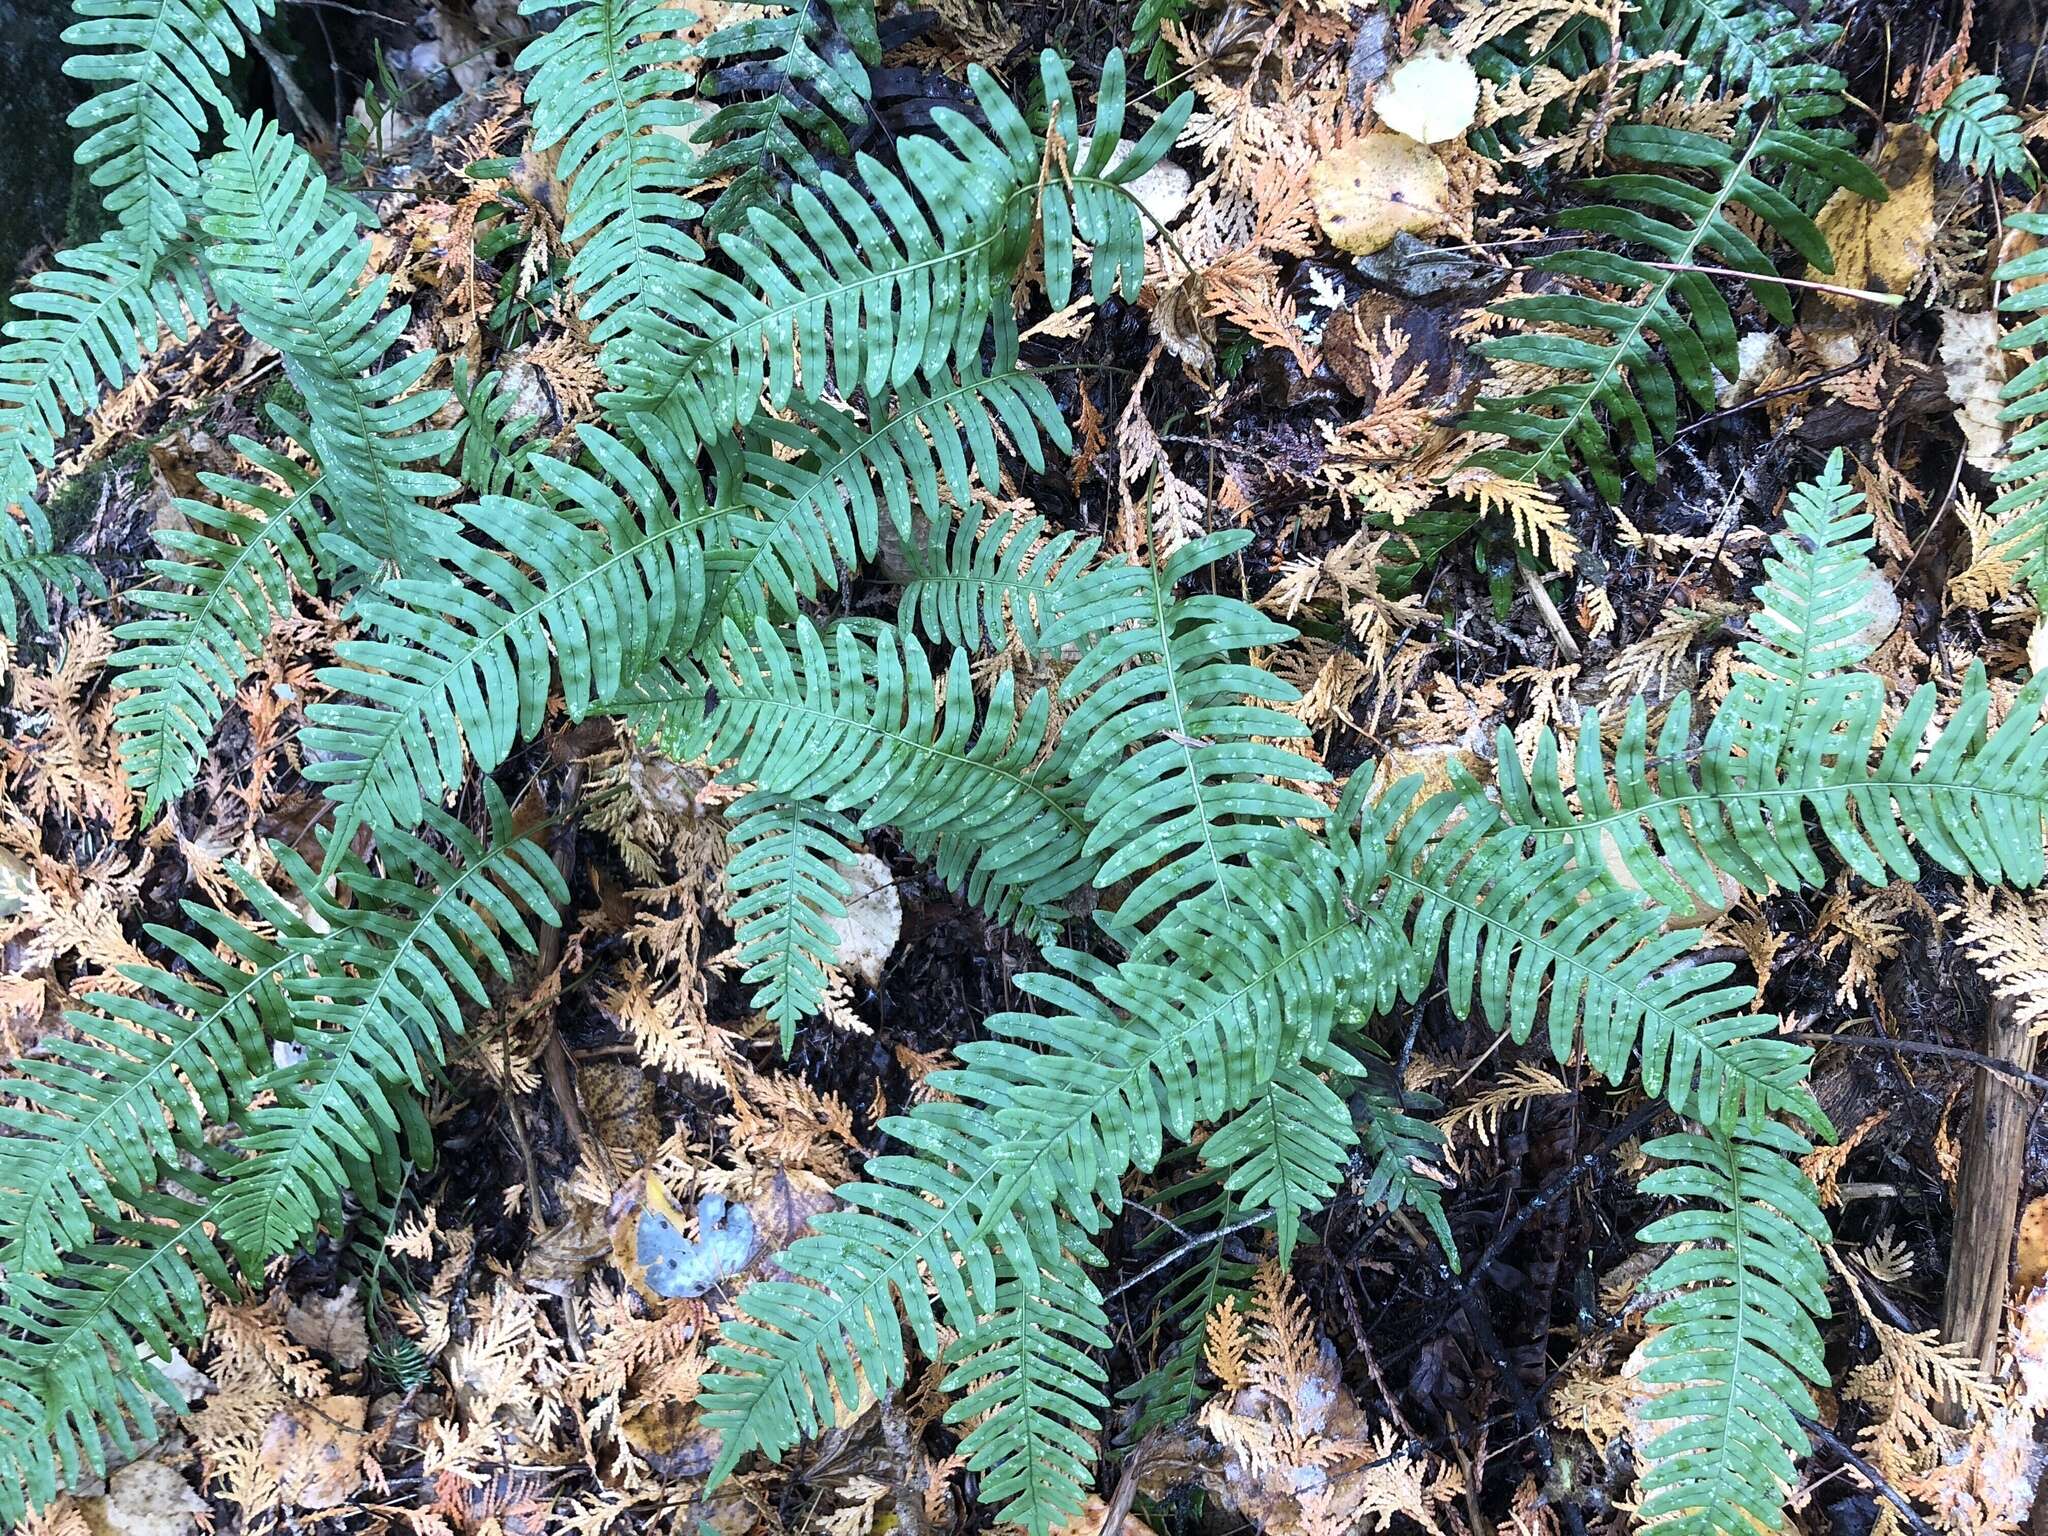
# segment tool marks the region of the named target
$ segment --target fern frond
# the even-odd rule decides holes
[[[1288,785],[1327,778],[1320,766],[1270,743],[1307,736],[1307,727],[1277,707],[1294,701],[1294,690],[1279,678],[1235,658],[1253,648],[1276,645],[1294,633],[1240,600],[1206,592],[1177,597],[1174,587],[1246,546],[1249,530],[1227,530],[1193,540],[1156,565],[1102,564],[1083,573],[1071,603],[1041,634],[1046,649],[1089,639],[1081,661],[1063,682],[1062,693],[1079,700],[1063,728],[1059,767],[1070,785],[1086,792],[1087,854],[1102,861],[1094,882],[1099,887],[1142,874],[1115,914],[1118,926],[1129,927],[1196,892],[1229,890],[1230,871],[1278,838],[1291,819],[1321,820],[1327,810],[1320,800]]]
[[[1211,1240],[1191,1252],[1181,1272],[1166,1281],[1150,1308],[1150,1322],[1142,1339],[1146,1348],[1164,1340],[1151,1371],[1117,1392],[1117,1401],[1132,1405],[1135,1415],[1129,1434],[1140,1437],[1157,1426],[1183,1423],[1206,1397],[1198,1374],[1203,1358],[1203,1321],[1230,1296],[1245,1304],[1255,1266],[1230,1256],[1230,1244]],[[1214,1171],[1204,1170],[1158,1195],[1156,1205],[1176,1210],[1173,1227],[1161,1226],[1135,1249],[1138,1256],[1152,1257],[1149,1243],[1180,1243],[1182,1231],[1203,1231],[1220,1222],[1233,1207],[1219,1190]],[[1180,1199],[1206,1191],[1210,1196],[1193,1207],[1181,1207]],[[1246,1246],[1256,1252],[1260,1233],[1255,1230]]]
[[[684,458],[752,419],[761,400],[779,410],[796,394],[876,397],[921,376],[930,381],[974,362],[993,330],[999,371],[1014,357],[1009,281],[1042,233],[1048,297],[1063,305],[1071,293],[1073,236],[1090,242],[1097,295],[1135,294],[1142,277],[1143,225],[1136,204],[1122,185],[1162,157],[1192,108],[1191,97],[1177,99],[1124,157],[1110,164],[1124,110],[1122,57],[1113,54],[1105,66],[1091,151],[1067,181],[1044,182],[1045,144],[985,70],[971,68],[969,83],[995,137],[950,108],[933,113],[943,137],[908,137],[898,145],[904,176],[865,155],[856,158],[857,181],[832,173],[794,190],[786,216],[753,209],[747,235],[724,235],[719,246],[739,270],[737,279],[708,267],[693,268],[660,296],[663,314],[635,314],[613,349],[614,390],[603,402],[613,417],[667,456]],[[1076,143],[1074,93],[1062,63],[1048,50],[1041,65],[1067,144]]]
[[[782,620],[796,615],[799,601],[838,585],[840,570],[874,558],[884,507],[900,541],[911,542],[916,508],[972,504],[973,487],[1000,485],[999,427],[1031,468],[1043,469],[1045,437],[1064,450],[1072,443],[1051,391],[1031,370],[1012,366],[989,374],[975,368],[932,387],[914,380],[870,402],[880,419],[862,423],[854,414],[825,402],[800,402],[789,421],[758,417],[748,429],[743,478],[733,499],[756,512],[755,518],[734,516],[724,529],[741,549],[723,568],[729,585],[720,612],[744,626],[760,615]]]
[[[132,589],[124,595],[149,614],[118,627],[114,634],[126,644],[109,662],[131,693],[115,702],[114,718],[128,777],[143,793],[145,821],[192,786],[211,735],[252,660],[260,654],[274,619],[291,608],[293,582],[305,591],[315,590],[325,477],[248,438],[232,439],[235,451],[277,482],[277,487],[204,472],[200,483],[223,500],[220,506],[183,498],[173,503],[189,527],[158,531],[157,540],[169,557],[146,562],[164,585]]]
[[[1644,1228],[1641,1240],[1675,1247],[1646,1284],[1653,1292],[1677,1292],[1652,1309],[1642,1384],[1650,1391],[1642,1417],[1660,1427],[1642,1448],[1640,1519],[1681,1536],[1738,1536],[1779,1526],[1807,1439],[1795,1415],[1812,1413],[1811,1385],[1828,1383],[1817,1319],[1827,1316],[1827,1269],[1820,1250],[1830,1236],[1812,1187],[1795,1160],[1811,1150],[1805,1139],[1783,1124],[1766,1123],[1739,1134],[1662,1136],[1644,1145],[1645,1154],[1666,1163],[1642,1181],[1644,1193],[1694,1202]]]
[[[6,344],[0,347],[0,501],[27,509],[35,506],[37,468],[53,466],[69,415],[85,415],[95,408],[104,389],[118,388],[157,349],[164,334],[188,340],[208,310],[196,263],[189,260],[164,260],[151,268],[121,239],[109,238],[57,253],[56,265],[38,274],[10,300],[17,313],[5,326]]]
[[[204,1336],[207,1288],[236,1295],[244,1278],[221,1252],[213,1233],[221,1213],[221,1187],[207,1172],[182,1166],[176,1192],[136,1191],[124,1197],[136,1216],[116,1216],[103,1223],[108,1239],[77,1250],[64,1274],[12,1273],[0,1300],[0,1519],[17,1522],[28,1509],[44,1507],[89,1472],[104,1475],[111,1458],[131,1458],[155,1436],[154,1410],[159,1404],[182,1409],[185,1399],[161,1370],[178,1342]]]
[[[999,1279],[990,1311],[946,1350],[943,1390],[963,1393],[947,1410],[948,1423],[974,1422],[958,1448],[980,1480],[979,1497],[996,1507],[997,1517],[1036,1536],[1066,1527],[1080,1511],[1096,1451],[1089,1437],[1108,1401],[1101,1388],[1106,1372],[1087,1351],[1107,1351],[1112,1343],[1098,1290],[1077,1257],[1100,1262],[1092,1247],[1076,1233],[1032,1272]]]
[[[0,1106],[0,1121],[12,1134],[0,1138],[0,1266],[13,1278],[54,1272],[62,1254],[90,1246],[96,1224],[136,1192],[152,1188],[179,1153],[204,1153],[203,1125],[225,1123],[237,1107],[238,1087],[269,1066],[268,1042],[282,1027],[282,976],[296,962],[293,947],[312,933],[293,909],[254,881],[244,881],[244,893],[277,938],[269,938],[196,902],[182,906],[193,933],[151,924],[145,932],[183,965],[181,970],[131,968],[123,973],[141,990],[132,995],[91,993],[83,999],[91,1010],[66,1014],[76,1040],[49,1037],[43,1054],[15,1063],[8,1086],[27,1108]]]
[[[1933,134],[1942,159],[1966,167],[1971,175],[2019,175],[2032,187],[2038,174],[2026,145],[2022,120],[2012,109],[2000,80],[1994,75],[1975,75],[1958,85],[1938,111],[1919,121]]]
[[[10,640],[17,636],[24,607],[39,629],[50,623],[49,590],[71,597],[84,589],[103,595],[107,587],[95,567],[82,557],[51,551],[51,528],[40,509],[31,502],[25,504],[21,521],[0,508],[0,636]]]
[[[459,424],[458,477],[465,489],[474,497],[513,496],[526,501],[548,502],[548,489],[536,470],[535,461],[545,455],[546,441],[535,432],[535,418],[513,415],[516,400],[496,371],[473,381],[465,358],[454,362],[452,392],[462,414]]]
[[[1565,837],[1585,868],[1618,861],[1651,898],[1680,910],[1720,903],[1719,871],[1757,892],[1822,884],[1827,875],[1811,830],[1864,880],[1919,879],[1919,853],[1965,877],[2031,889],[2044,878],[2043,832],[2048,826],[2048,677],[2031,679],[1993,730],[1990,691],[1980,663],[1966,671],[1948,718],[1937,725],[1938,687],[1923,685],[1887,728],[1883,680],[1853,669],[1873,648],[1861,600],[1876,574],[1867,557],[1869,520],[1845,485],[1838,453],[1818,481],[1794,493],[1783,532],[1774,535],[1753,638],[1740,647],[1745,663],[1695,753],[1688,696],[1674,699],[1653,751],[1643,703],[1631,705],[1609,765],[1596,711],[1581,723],[1575,763],[1577,806],[1562,789],[1557,744],[1545,733],[1526,775],[1511,751],[1500,763],[1501,807],[1516,825],[1533,834]]]
[[[1842,28],[1835,23],[1804,21],[1784,6],[1747,0],[1647,0],[1626,19],[1630,49],[1639,57],[1666,51],[1681,54],[1685,65],[1646,73],[1638,90],[1638,102],[1645,106],[1670,93],[1674,85],[1695,99],[1716,86],[1725,94],[1748,96],[1753,104],[1779,103],[1807,92],[1841,90],[1841,75],[1811,64],[1813,56],[1839,39]]]
[[[328,894],[317,872],[282,847],[278,859],[326,929],[316,939],[296,945],[307,966],[282,978],[289,1018],[284,1040],[300,1058],[256,1080],[256,1092],[273,1098],[240,1111],[236,1150],[244,1155],[225,1172],[219,1224],[222,1237],[238,1254],[255,1261],[295,1249],[323,1222],[338,1222],[342,1195],[354,1187],[397,1188],[402,1155],[429,1162],[433,1153],[421,1106],[428,1070],[444,1058],[444,1038],[462,1033],[464,1003],[485,1004],[487,975],[511,977],[510,946],[532,953],[534,924],[556,924],[568,889],[543,844],[518,829],[501,795],[485,785],[492,824],[488,841],[431,806],[424,819],[436,842],[387,828],[379,832],[376,874],[346,855],[337,866],[349,905]]]
[[[1826,241],[1812,221],[1761,176],[1767,168],[1799,168],[1878,201],[1886,196],[1882,183],[1852,155],[1795,128],[1756,128],[1739,153],[1705,134],[1627,123],[1609,131],[1608,156],[1654,168],[1586,179],[1576,185],[1595,200],[1560,214],[1558,226],[1603,234],[1650,251],[1650,260],[1594,248],[1536,257],[1531,267],[1566,278],[1638,291],[1627,302],[1556,292],[1502,301],[1491,311],[1518,324],[1517,331],[1478,344],[1487,358],[1554,371],[1558,380],[1522,394],[1487,397],[1462,423],[1472,430],[1501,435],[1507,446],[1476,453],[1471,461],[1518,482],[1568,478],[1575,459],[1582,460],[1602,498],[1620,501],[1621,475],[1610,433],[1640,476],[1656,479],[1656,445],[1678,431],[1681,390],[1704,410],[1714,407],[1714,371],[1732,377],[1737,370],[1735,325],[1727,301],[1698,265],[1716,264],[1752,274],[1751,292],[1777,321],[1791,322],[1790,300],[1769,259],[1735,219],[1744,212],[1778,234],[1818,271],[1833,271]],[[1671,174],[1672,168],[1706,173],[1704,189]]]
[[[832,1418],[831,1381],[845,1401],[856,1400],[863,1381],[879,1394],[901,1382],[905,1366],[897,1312],[928,1353],[936,1349],[939,1319],[966,1335],[997,1309],[998,1276],[1051,1271],[1120,1204],[1123,1174],[1157,1166],[1168,1141],[1242,1109],[1294,1048],[1313,1053],[1328,1037],[1337,999],[1356,987],[1367,952],[1337,871],[1320,845],[1299,832],[1236,876],[1235,900],[1216,892],[1178,905],[1118,968],[1081,953],[1053,950],[1054,972],[1019,978],[1018,986],[1050,1011],[990,1018],[989,1039],[960,1046],[961,1069],[933,1075],[932,1085],[958,1101],[929,1101],[881,1126],[906,1152],[869,1160],[868,1182],[842,1187],[843,1208],[823,1217],[780,1260],[802,1283],[755,1284],[742,1297],[743,1312],[702,1391],[709,1421],[724,1436],[718,1476],[755,1448],[773,1457]]]
[[[579,0],[556,25],[525,48],[516,67],[534,72],[527,96],[533,107],[533,147],[541,152],[559,146],[557,173],[569,186],[563,238],[573,250],[568,273],[598,342],[617,334],[627,314],[703,261],[704,250],[686,231],[701,211],[685,194],[702,177],[687,139],[700,110],[685,92],[694,50],[683,34],[697,18],[660,0]],[[554,8],[554,0],[522,0],[522,16]]]
[[[797,1022],[820,1013],[838,942],[833,920],[844,917],[851,887],[841,867],[851,861],[860,834],[846,818],[810,800],[755,791],[737,799],[727,811],[729,856],[724,877],[732,899],[725,915],[732,926],[743,982],[756,986],[751,1002],[777,1026],[784,1056],[792,1049]]]
[[[357,212],[335,201],[306,151],[258,116],[229,123],[226,148],[209,163],[205,183],[208,271],[222,297],[234,306],[251,335],[278,349],[289,377],[307,401],[310,447],[332,485],[326,500],[336,519],[327,541],[364,570],[376,571],[392,560],[414,568],[446,519],[425,504],[460,488],[449,476],[416,466],[444,459],[453,444],[450,431],[425,426],[449,399],[444,390],[417,388],[435,362],[432,353],[420,352],[385,367],[381,358],[401,338],[410,316],[403,307],[380,312],[390,279],[382,275],[356,287],[369,262],[370,241],[357,233]]]
[[[1038,766],[1050,722],[1050,700],[1043,691],[1021,702],[1010,674],[998,678],[978,723],[967,655],[954,652],[941,689],[920,646],[896,630],[876,626],[868,639],[847,623],[824,635],[802,618],[793,625],[794,648],[763,620],[750,639],[728,622],[723,654],[709,681],[716,700],[698,739],[682,751],[728,765],[726,776],[776,794],[800,794],[835,811],[854,811],[862,829],[894,825],[920,855],[933,855],[939,875],[998,917],[1045,935],[1063,898],[1086,882],[1096,866],[1084,843],[1088,824],[1074,797]]]
[[[1224,1174],[1224,1186],[1244,1211],[1267,1209],[1273,1214],[1281,1265],[1290,1264],[1303,1216],[1322,1209],[1333,1194],[1358,1136],[1349,1107],[1314,1068],[1359,1075],[1360,1063],[1332,1044],[1313,1060],[1286,1062],[1254,1095],[1247,1106],[1200,1144],[1204,1161]]]
[[[1775,1019],[1744,1012],[1754,989],[1730,982],[1731,964],[1680,964],[1695,939],[1687,930],[1666,931],[1667,912],[1606,873],[1604,865],[1578,863],[1568,842],[1528,848],[1524,829],[1501,815],[1469,778],[1417,804],[1415,778],[1395,785],[1375,805],[1357,846],[1367,853],[1350,869],[1354,893],[1385,888],[1372,913],[1382,1012],[1398,993],[1413,1002],[1428,988],[1443,955],[1450,1006],[1462,1018],[1476,1002],[1489,1024],[1523,1043],[1543,1020],[1553,1056],[1567,1062],[1578,1050],[1609,1081],[1626,1081],[1632,1064],[1646,1087],[1680,1112],[1721,1128],[1753,1127],[1780,1113],[1826,1128],[1806,1083],[1811,1051],[1777,1037]]]
[[[2020,423],[2006,446],[2007,461],[1995,472],[1994,481],[2003,491],[1987,511],[1999,524],[1989,555],[2012,566],[2015,580],[2033,593],[2037,601],[2048,601],[2048,356],[2037,356],[2001,387],[2001,423]],[[2028,355],[2048,339],[2048,288],[2040,280],[2048,274],[2048,243],[2001,264],[1994,277],[2000,286],[1999,313],[2029,317],[2007,330],[1999,341],[2002,350]],[[2023,212],[2010,215],[2007,226],[2038,240],[2048,237],[2048,214]]]
[[[843,125],[857,124],[867,115],[871,93],[869,69],[881,61],[881,46],[873,0],[809,0],[782,13],[747,15],[722,25],[699,45],[698,54],[709,66],[699,85],[706,100],[726,99],[696,129],[692,141],[701,148],[698,175],[701,181],[732,174],[705,215],[708,228],[721,233],[744,228],[748,210],[773,202],[778,164],[802,183],[816,183],[822,173],[806,141],[815,138],[830,154],[847,157],[853,152]]]
[[[1410,1110],[1430,1111],[1442,1107],[1430,1095],[1403,1089],[1390,1067],[1367,1056],[1367,1074],[1353,1091],[1353,1110],[1367,1171],[1357,1196],[1366,1205],[1383,1204],[1390,1210],[1410,1209],[1419,1212],[1435,1234],[1454,1272],[1459,1268],[1458,1250],[1441,1202],[1446,1182],[1431,1178],[1425,1170],[1440,1165],[1447,1136],[1438,1126]]]
[[[199,201],[201,140],[215,118],[227,123],[234,109],[219,80],[244,50],[243,31],[257,35],[275,8],[275,0],[71,0],[79,18],[62,36],[76,51],[64,62],[65,73],[103,86],[69,116],[70,125],[87,133],[75,156],[122,228],[122,241],[147,271],[182,232]]]
[[[936,641],[973,650],[1002,651],[1013,644],[1031,654],[1046,651],[1040,632],[1063,616],[1078,598],[1084,573],[1094,564],[1102,541],[1067,530],[1049,534],[1042,519],[1002,513],[986,521],[967,515],[950,526],[934,522],[923,541],[910,543],[905,552],[911,575],[899,604],[900,618]]]
[[[336,804],[337,848],[360,825],[407,828],[464,781],[468,763],[487,773],[540,728],[552,689],[559,688],[573,719],[621,691],[664,656],[684,648],[697,633],[705,605],[703,538],[714,519],[694,478],[666,488],[622,444],[594,429],[583,430],[582,445],[617,487],[587,470],[545,458],[533,460],[534,472],[561,497],[557,510],[497,496],[463,506],[454,514],[483,541],[438,540],[434,576],[390,581],[360,603],[359,616],[369,633],[336,646],[342,666],[322,670],[321,680],[340,695],[308,709],[307,772]]]

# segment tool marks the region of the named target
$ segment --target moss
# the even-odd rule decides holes
[[[145,439],[130,439],[110,454],[88,466],[79,474],[57,484],[45,500],[44,509],[52,525],[53,547],[64,550],[88,528],[101,505],[102,491],[109,478],[129,468],[146,463],[149,444]]]

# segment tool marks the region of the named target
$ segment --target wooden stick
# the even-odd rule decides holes
[[[2004,1312],[2010,1255],[2025,1164],[2025,1144],[2033,1105],[2008,1077],[1980,1068],[1975,1077],[1973,1103],[1963,1139],[1964,1155],[1955,1193],[1955,1218],[1941,1332],[1946,1341],[1960,1345],[1988,1367],[1994,1360]],[[1984,1052],[2027,1073],[2033,1065],[2036,1044],[2028,1028],[2016,1021],[2014,1007],[2004,1000],[1993,1000]]]

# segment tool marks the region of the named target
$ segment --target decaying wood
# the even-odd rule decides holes
[[[1942,1324],[1943,1340],[1960,1344],[1979,1360],[1993,1359],[2003,1316],[2012,1242],[2024,1170],[2025,1141],[2032,1109],[2031,1099],[2007,1077],[1979,1069],[1974,1086],[1974,1099],[1963,1141],[1964,1154],[1955,1194],[1956,1223],[1952,1242]],[[1995,999],[1990,1014],[1984,1053],[2009,1061],[2023,1071],[2032,1068],[2035,1042],[2007,1002]]]

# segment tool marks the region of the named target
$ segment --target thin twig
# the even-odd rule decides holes
[[[1838,1035],[1819,1032],[1796,1031],[1783,1033],[1777,1038],[1818,1045],[1840,1045],[1897,1051],[1902,1053],[1957,1060],[2042,1090],[2048,1090],[2048,1077],[2023,1069],[2008,1061],[1969,1049],[1930,1042],[1891,1039],[1879,1036]]]
[[[1768,275],[1731,268],[1700,264],[1645,261],[1643,265],[1662,270],[1718,276],[1803,288],[1890,307],[1901,306],[1904,301],[1903,296],[1859,289],[1823,282]]]
[[[1932,1529],[1911,1504],[1874,1466],[1822,1424],[1796,1412],[1794,1417],[1813,1439],[1831,1451],[1863,1478],[1875,1492],[1893,1506],[1916,1536],[1934,1536]]]

